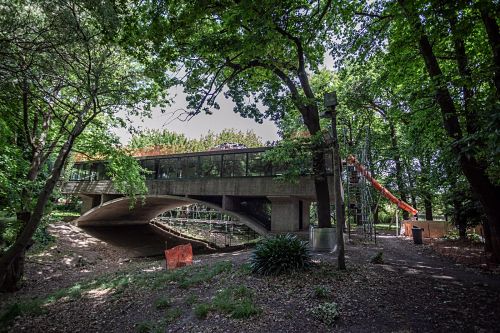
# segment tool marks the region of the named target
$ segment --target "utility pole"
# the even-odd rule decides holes
[[[333,167],[334,187],[335,211],[337,226],[336,230],[337,234],[338,262],[338,270],[346,270],[345,255],[345,251],[343,231],[345,223],[344,205],[341,193],[341,166],[340,153],[338,139],[337,125],[336,123],[337,119],[336,106],[338,105],[337,100],[336,92],[329,93],[325,93],[324,98],[324,105],[326,109],[324,116],[324,118],[331,118],[332,138]]]

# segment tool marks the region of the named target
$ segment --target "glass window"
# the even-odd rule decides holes
[[[71,172],[70,176],[70,180],[80,180],[80,174],[81,164],[74,164],[72,169]]]
[[[80,175],[79,179],[87,181],[90,180],[90,165],[89,163],[85,163],[80,165],[80,170],[79,175]]]
[[[200,169],[201,177],[220,177],[221,171],[221,155],[213,155],[211,156],[200,156]]]
[[[197,171],[198,169],[198,158],[199,157],[196,156],[192,157],[188,157],[180,158],[180,178],[193,178],[197,177],[198,173]]]
[[[163,179],[175,179],[180,177],[179,171],[178,158],[171,158],[167,159],[163,159],[159,160],[159,171],[158,178]]]
[[[96,180],[97,176],[96,169],[96,164],[94,163],[89,163],[89,180],[92,181]]]
[[[223,177],[237,177],[246,176],[246,154],[227,154],[223,156]]]
[[[146,179],[155,179],[156,173],[155,164],[155,160],[151,160],[141,160],[140,163],[141,166],[148,171],[145,174]]]
[[[101,162],[96,164],[96,180],[109,180],[109,178],[107,174],[106,173],[107,171],[106,164],[105,162]]]

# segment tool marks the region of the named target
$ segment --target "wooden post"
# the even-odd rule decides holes
[[[399,236],[400,234],[399,226],[398,217],[398,208],[396,207],[395,221],[396,223],[396,236]]]

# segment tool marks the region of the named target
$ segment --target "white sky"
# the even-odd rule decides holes
[[[261,124],[257,123],[252,119],[244,118],[233,111],[233,102],[224,98],[222,94],[217,100],[221,107],[219,110],[212,110],[214,114],[208,115],[203,112],[188,121],[182,121],[178,119],[172,119],[171,114],[177,110],[187,108],[186,95],[182,92],[182,87],[178,86],[169,90],[174,97],[174,101],[165,113],[161,113],[159,109],[154,109],[151,118],[142,119],[139,117],[131,117],[134,127],[141,130],[148,129],[157,129],[161,130],[165,129],[169,131],[185,134],[188,138],[197,138],[210,132],[218,133],[225,129],[233,128],[242,131],[253,130],[260,137],[264,143],[267,141],[274,141],[278,139],[277,128],[273,122],[266,120]],[[125,144],[129,141],[132,135],[125,129],[118,129],[114,131],[120,138],[122,143]]]
[[[197,138],[210,132],[218,133],[225,129],[232,128],[243,131],[252,130],[261,138],[263,142],[278,140],[277,127],[273,122],[266,120],[261,124],[257,123],[253,119],[243,118],[238,114],[233,112],[234,103],[226,99],[221,93],[217,100],[221,108],[218,110],[212,110],[214,114],[208,115],[203,112],[188,121],[183,121],[176,119],[172,119],[171,114],[178,110],[187,108],[186,96],[183,91],[181,86],[170,88],[169,93],[175,96],[172,104],[165,113],[161,113],[158,109],[154,109],[151,118],[142,119],[138,116],[131,119],[135,128],[140,130],[149,129],[157,129],[161,130],[165,129],[173,132],[185,134],[188,138]],[[125,129],[118,129],[114,131],[120,138],[122,144],[126,144],[130,139],[132,135]],[[331,56],[326,53],[323,68],[333,69],[333,60]]]

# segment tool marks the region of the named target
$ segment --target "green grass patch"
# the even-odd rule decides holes
[[[140,323],[139,323],[136,328],[138,333],[147,333],[151,332],[153,328],[155,325],[156,324],[150,321],[145,321]]]
[[[154,305],[156,309],[165,309],[171,306],[171,302],[169,298],[165,297],[160,297],[154,301]]]
[[[196,303],[198,302],[198,297],[195,295],[189,295],[184,301],[186,305],[191,306]]]
[[[14,321],[16,317],[21,316],[27,313],[34,315],[38,315],[43,313],[44,311],[42,307],[43,303],[41,300],[30,300],[22,302],[16,302],[12,303],[4,308],[4,310],[0,316],[0,332],[7,332],[10,324]]]
[[[211,304],[207,304],[203,303],[202,304],[198,304],[194,309],[194,313],[197,318],[200,319],[205,319],[210,311],[211,309]]]
[[[165,332],[164,326],[164,322],[160,321],[156,323],[152,321],[144,321],[140,323],[139,323],[136,328],[137,332],[142,333],[161,333]]]
[[[205,319],[210,311],[217,311],[229,314],[232,318],[239,319],[251,317],[260,313],[262,311],[253,303],[253,292],[248,288],[244,286],[242,286],[235,288],[226,288],[218,292],[209,304],[200,304],[195,307],[195,314],[198,319]]]
[[[106,290],[111,297],[116,297],[130,287],[138,288],[157,289],[163,288],[168,284],[174,282],[181,288],[188,288],[195,285],[208,282],[215,277],[220,274],[231,271],[233,265],[229,262],[220,262],[210,266],[190,266],[171,271],[162,270],[150,272],[146,272],[138,270],[131,272],[120,272],[103,276],[93,280],[79,282],[68,288],[61,289],[47,296],[29,300],[21,300],[6,306],[0,310],[0,327],[8,327],[17,316],[34,315],[41,313],[42,307],[53,303],[63,299],[77,299],[81,297],[86,293],[96,290],[102,291]],[[172,316],[171,312],[168,316]]]
[[[241,275],[248,275],[252,274],[252,265],[249,263],[244,263],[239,267],[238,272]]]
[[[187,276],[179,282],[179,288],[188,288],[194,285],[200,284],[206,282],[208,282],[216,276],[222,273],[230,271],[232,268],[232,262],[220,262],[211,267],[206,266],[205,268],[195,272],[192,276]]]
[[[319,299],[323,299],[328,298],[329,294],[330,296],[331,291],[328,287],[322,286],[315,286],[314,289],[314,297]]]
[[[179,308],[171,308],[167,310],[164,317],[164,323],[166,323],[168,324],[172,323],[179,318],[182,314],[182,310]]]

